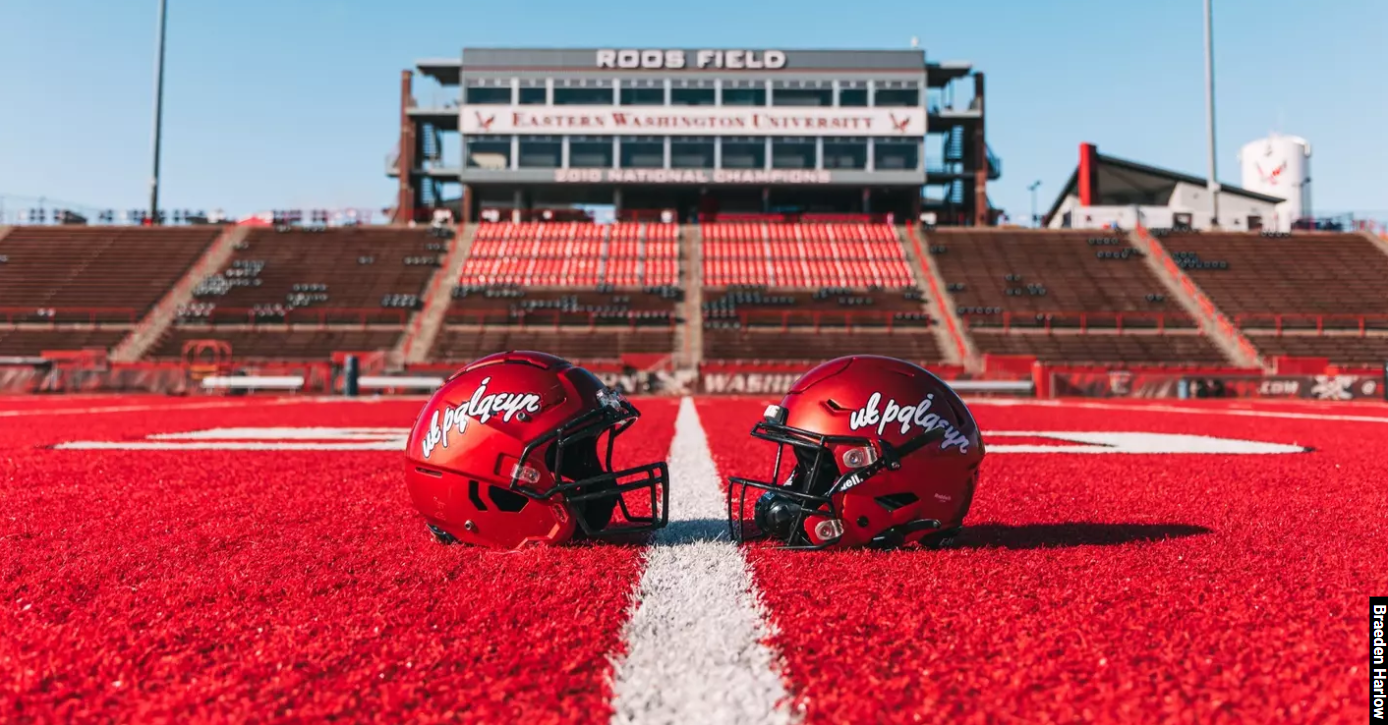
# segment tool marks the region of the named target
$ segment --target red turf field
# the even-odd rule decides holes
[[[0,400],[0,721],[316,721],[330,717],[386,721],[605,722],[611,718],[609,659],[621,650],[621,625],[642,566],[642,547],[604,545],[502,554],[434,545],[409,507],[392,450],[205,450],[216,441],[147,437],[216,428],[407,427],[421,401],[197,400],[86,398]],[[991,453],[960,550],[799,554],[752,547],[747,556],[773,623],[786,678],[806,722],[1060,722],[1323,723],[1362,721],[1367,707],[1364,614],[1368,594],[1388,592],[1387,536],[1388,408],[1375,406],[1168,404],[1154,411],[1135,404],[976,405],[984,431],[1120,431],[1197,434],[1312,447],[1311,452],[1264,455]],[[765,401],[709,399],[698,404],[719,473],[763,473],[763,450],[744,436]],[[676,400],[643,400],[644,420],[629,434],[627,460],[662,458],[673,436]],[[72,440],[199,447],[169,450],[54,450]],[[366,446],[390,447],[389,437],[365,432]],[[989,443],[1036,443],[1027,437]]]

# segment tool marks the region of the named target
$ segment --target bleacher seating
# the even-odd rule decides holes
[[[345,227],[326,229],[254,229],[234,251],[224,269],[197,284],[192,303],[180,311],[179,319],[147,355],[154,358],[176,358],[182,354],[183,342],[193,339],[223,340],[231,344],[234,358],[326,359],[334,352],[393,348],[403,333],[411,312],[421,306],[426,287],[447,252],[449,241],[428,230],[393,227]]]
[[[1034,355],[1045,362],[1106,363],[1129,365],[1161,365],[1185,361],[1226,364],[1225,356],[1215,344],[1198,333],[1198,324],[1178,303],[1123,233],[1104,230],[1008,230],[942,229],[925,233],[922,240],[931,264],[938,271],[955,312],[960,315],[980,354]]]
[[[669,326],[676,317],[676,305],[682,295],[675,288],[653,288],[637,291],[610,291],[563,289],[559,290],[516,287],[482,287],[460,286],[454,289],[452,305],[445,320],[456,323],[503,324],[530,322],[557,324],[640,325]]]
[[[223,232],[220,226],[152,227],[17,226],[0,240],[0,354],[34,356],[45,350],[70,351],[87,348],[111,348],[118,344]]]
[[[224,229],[213,226],[195,226],[156,228],[135,227],[15,226],[0,242],[0,255],[6,260],[0,264],[0,308],[56,309],[59,313],[51,319],[58,322],[108,321],[133,324],[161,299],[167,291],[196,261]]]
[[[854,223],[836,224],[808,223],[788,224],[757,222],[722,222],[701,225],[703,286],[746,285],[807,288],[834,287],[869,287],[897,288],[915,285],[915,281],[894,228],[890,225]]]
[[[830,358],[849,350],[883,355],[894,349],[903,356],[931,362],[941,360],[917,284],[895,229],[886,223],[782,223],[759,221],[727,221],[702,224],[704,357],[713,360],[814,360]]]
[[[520,285],[530,287],[592,287],[602,284],[624,288],[678,285],[679,276],[679,226],[672,224],[627,222],[605,225],[582,222],[481,223],[461,274],[462,285]]]
[[[1057,332],[1053,334],[1032,331],[1004,332],[993,330],[975,330],[972,338],[981,354],[1034,356],[1044,362],[1087,363],[1123,365],[1176,365],[1187,364],[1228,365],[1225,357],[1219,348],[1203,335],[1186,332],[1159,334],[1144,332],[1117,334],[1106,332],[1079,334],[1072,332]]]
[[[116,316],[114,321],[129,322],[131,310],[136,319],[149,311],[223,231],[221,226],[169,226],[160,229],[143,226],[15,226],[0,242],[0,253],[7,259],[0,266],[0,307],[117,308],[127,311]]]
[[[379,328],[310,328],[272,329],[220,326],[216,327],[180,326],[170,330],[150,353],[150,357],[161,359],[182,359],[185,343],[196,340],[218,340],[228,343],[236,360],[266,360],[325,361],[335,352],[373,352],[394,347],[401,333],[401,329]]]
[[[674,329],[670,327],[660,328],[642,328],[621,330],[600,327],[510,326],[449,326],[440,331],[430,358],[438,362],[463,363],[492,353],[520,349],[540,350],[581,362],[612,361],[629,354],[670,354],[674,348]]]
[[[234,252],[226,267],[210,278],[201,281],[193,296],[201,310],[186,316],[204,321],[244,323],[247,310],[354,310],[341,316],[342,322],[359,322],[361,309],[412,309],[447,250],[448,240],[430,234],[427,230],[390,227],[361,227],[322,229],[255,229]],[[387,317],[398,320],[398,313]]]
[[[613,361],[627,354],[671,353],[681,294],[679,287],[679,227],[675,224],[632,222],[600,225],[584,222],[481,223],[465,263],[451,305],[429,356],[436,361],[462,362],[505,349],[541,349],[576,359],[591,361]]]
[[[850,354],[870,354],[891,356],[918,362],[935,363],[944,359],[933,335],[929,330],[864,330],[828,332],[799,328],[785,330],[748,328],[713,328],[704,330],[705,359],[725,361],[736,360],[794,360],[812,363]]]
[[[1294,232],[1290,236],[1221,232],[1176,232],[1161,234],[1161,242],[1176,263],[1265,356],[1329,357],[1337,364],[1382,365],[1388,343],[1380,336],[1388,332],[1388,297],[1384,281],[1388,279],[1388,256],[1372,240],[1357,234]]]
[[[918,290],[892,291],[872,291],[852,289],[826,289],[813,292],[795,289],[732,288],[704,290],[703,313],[706,327],[799,325],[826,328],[924,326],[930,322],[922,307],[923,299]]]
[[[66,328],[47,329],[43,328],[0,328],[0,355],[11,356],[37,356],[44,351],[73,351],[91,348],[103,348],[108,350],[129,333],[129,329],[93,328],[80,329]]]
[[[1381,326],[1388,321],[1388,299],[1383,282],[1388,279],[1388,256],[1368,239],[1358,234],[1294,233],[1290,236],[1267,236],[1251,233],[1167,233],[1160,241],[1177,264],[1232,321],[1244,328],[1273,328],[1275,315],[1304,315],[1297,325],[1288,319],[1285,325],[1315,328],[1314,315],[1339,316],[1337,327],[1357,328],[1356,315],[1377,315]]]
[[[970,319],[970,327],[1002,326],[1005,316],[1013,326],[1044,326],[1047,315],[1053,326],[1063,319],[1077,327],[1079,313],[1090,313],[1086,321],[1091,326],[1117,326],[1117,313],[1125,313],[1124,326],[1157,326],[1157,319],[1164,319],[1166,327],[1195,327],[1176,300],[1168,298],[1165,286],[1145,264],[1140,253],[1125,237],[1101,230],[1055,231],[950,229],[929,232],[922,241],[932,263],[943,280],[956,312]]]

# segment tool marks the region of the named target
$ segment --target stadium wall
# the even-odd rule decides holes
[[[1208,190],[1185,183],[1178,183],[1167,205],[1085,206],[1081,204],[1079,196],[1074,194],[1068,195],[1057,209],[1048,226],[1054,229],[1067,228],[1066,221],[1068,214],[1068,228],[1096,229],[1116,226],[1123,229],[1133,229],[1140,226],[1150,228],[1168,228],[1177,226],[1177,215],[1189,215],[1188,226],[1197,229],[1212,229],[1213,211]],[[1279,224],[1276,204],[1227,192],[1219,195],[1220,218],[1224,221],[1223,226],[1234,231],[1257,229],[1257,222],[1261,222],[1263,228],[1287,231]]]

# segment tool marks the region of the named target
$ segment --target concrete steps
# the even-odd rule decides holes
[[[461,276],[461,270],[468,256],[477,231],[477,224],[469,224],[458,227],[442,266],[435,274],[423,301],[423,307],[412,315],[407,324],[407,331],[401,338],[396,351],[406,364],[417,364],[427,361],[430,352],[445,321],[447,312],[451,305],[453,291]]]
[[[703,358],[702,267],[702,239],[701,228],[697,223],[683,226],[681,237],[681,258],[685,260],[683,322],[677,326],[675,338],[675,368],[683,370],[697,370]]]
[[[240,242],[244,240],[251,230],[249,226],[229,226],[213,242],[199,259],[140,321],[137,325],[111,352],[109,359],[113,362],[133,362],[142,358],[160,339],[175,320],[178,309],[193,301],[193,291],[202,280],[216,273],[225,266]]]
[[[982,371],[982,358],[965,330],[962,320],[957,314],[951,298],[947,295],[945,282],[929,260],[923,235],[913,225],[907,225],[904,232],[911,243],[904,246],[909,257],[913,258],[927,286],[928,307],[933,319],[943,321],[943,325],[938,324],[930,326],[937,338],[938,346],[946,355],[946,362],[963,366],[971,372]]]
[[[1233,364],[1242,367],[1268,367],[1250,341],[1218,309],[1193,280],[1179,268],[1163,245],[1145,229],[1139,227],[1128,234],[1130,242],[1143,253],[1144,261],[1171,294],[1198,323],[1203,333],[1218,347]]]

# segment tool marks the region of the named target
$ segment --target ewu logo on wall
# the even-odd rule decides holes
[[[750,372],[722,373],[710,372],[700,374],[699,384],[701,392],[708,394],[770,394],[783,395],[789,391],[794,382],[801,377],[804,373],[762,373]]]

